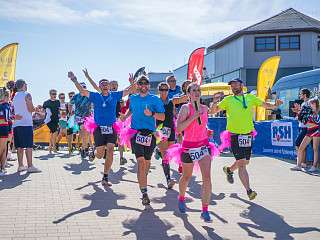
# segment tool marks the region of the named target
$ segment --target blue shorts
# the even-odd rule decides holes
[[[14,127],[14,142],[15,148],[32,148],[33,146],[33,127],[31,126],[17,126],[19,127]]]

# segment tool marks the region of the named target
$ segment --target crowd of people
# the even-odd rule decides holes
[[[17,150],[18,160],[18,171],[41,172],[32,164],[33,126],[36,121],[40,125],[43,121],[50,131],[49,154],[55,154],[59,149],[59,144],[63,136],[67,139],[68,150],[71,155],[74,150],[74,142],[76,134],[80,143],[79,150],[81,158],[97,159],[104,159],[104,170],[101,182],[104,187],[112,187],[112,176],[110,172],[114,159],[114,150],[117,145],[120,155],[120,165],[127,163],[123,154],[125,147],[119,138],[120,134],[115,127],[116,122],[130,122],[131,133],[130,138],[130,145],[138,165],[137,178],[140,191],[142,204],[146,206],[151,205],[148,193],[148,179],[152,156],[155,152],[162,161],[162,166],[168,189],[172,189],[176,182],[171,175],[170,164],[172,163],[169,152],[175,149],[179,149],[179,171],[181,175],[179,182],[179,196],[177,202],[178,209],[182,213],[187,212],[185,197],[186,190],[192,176],[195,165],[199,166],[202,179],[202,205],[201,218],[208,223],[212,220],[208,210],[212,191],[211,178],[211,160],[222,151],[211,146],[209,139],[211,133],[207,128],[209,114],[217,114],[222,111],[227,119],[227,129],[230,135],[231,149],[235,159],[233,165],[222,168],[230,185],[234,183],[233,175],[237,170],[242,184],[250,200],[256,199],[257,193],[250,184],[248,171],[246,167],[250,161],[254,134],[253,115],[253,108],[259,106],[275,111],[282,102],[276,99],[275,104],[265,102],[254,95],[243,91],[244,84],[238,77],[229,82],[233,94],[224,98],[220,101],[215,101],[208,107],[200,101],[201,94],[200,87],[197,83],[187,80],[181,86],[177,86],[175,77],[172,75],[158,85],[158,95],[150,94],[150,83],[146,74],[135,78],[131,74],[129,78],[130,85],[123,90],[119,91],[117,82],[106,79],[102,79],[97,83],[93,80],[85,68],[83,74],[95,91],[89,91],[85,82],[79,82],[73,71],[68,73],[68,77],[74,84],[78,92],[68,92],[69,101],[67,103],[65,94],[52,89],[49,92],[49,99],[40,106],[34,107],[31,95],[27,91],[27,83],[22,80],[17,80],[15,84],[15,91],[0,91],[1,108],[0,115],[0,142],[1,174],[5,174],[5,169],[8,150],[12,148],[11,140],[12,136],[11,126],[13,126],[14,145]],[[294,106],[301,124],[299,139],[297,139],[298,155],[298,162],[296,170],[302,167],[305,157],[305,147],[313,140],[314,151],[318,151],[319,141],[319,101],[315,99],[307,100],[311,94],[302,89],[301,96],[310,106],[311,112],[300,106]],[[86,124],[91,116],[94,120],[94,128],[91,132]],[[28,166],[24,166],[23,156],[25,151]],[[317,166],[317,160],[316,156],[312,169]],[[301,113],[308,112],[307,117]]]

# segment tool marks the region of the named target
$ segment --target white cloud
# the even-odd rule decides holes
[[[271,0],[267,1],[243,0],[160,0],[112,0],[96,1],[84,0],[80,1],[70,0],[51,0],[47,1],[33,0],[14,0],[12,1],[0,0],[0,17],[8,19],[27,20],[35,22],[49,22],[61,24],[90,23],[101,23],[124,27],[147,32],[151,32],[169,36],[194,42],[211,43],[219,40],[223,37],[243,28],[272,16],[289,7],[285,0]]]

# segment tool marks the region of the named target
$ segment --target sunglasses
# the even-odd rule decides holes
[[[49,95],[55,96],[58,94],[56,93],[52,93]]]
[[[190,91],[195,92],[200,92],[200,89],[193,89]]]
[[[149,83],[147,82],[140,82],[137,84],[141,86],[145,85],[149,85]]]
[[[166,92],[170,90],[168,89],[160,89],[158,90],[162,92],[165,91]]]
[[[65,97],[60,97],[60,99],[65,99]]]
[[[169,80],[167,81],[172,83],[176,82],[176,80]]]

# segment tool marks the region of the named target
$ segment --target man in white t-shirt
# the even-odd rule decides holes
[[[34,173],[41,172],[40,170],[33,166],[32,160],[33,140],[33,127],[32,114],[35,110],[30,93],[27,92],[27,85],[25,81],[19,78],[16,83],[17,92],[13,100],[13,104],[16,116],[16,119],[13,125],[14,137],[14,143],[17,150],[18,162],[19,163],[18,172],[27,170],[28,173]],[[24,151],[27,159],[27,167],[24,166],[23,161]]]

